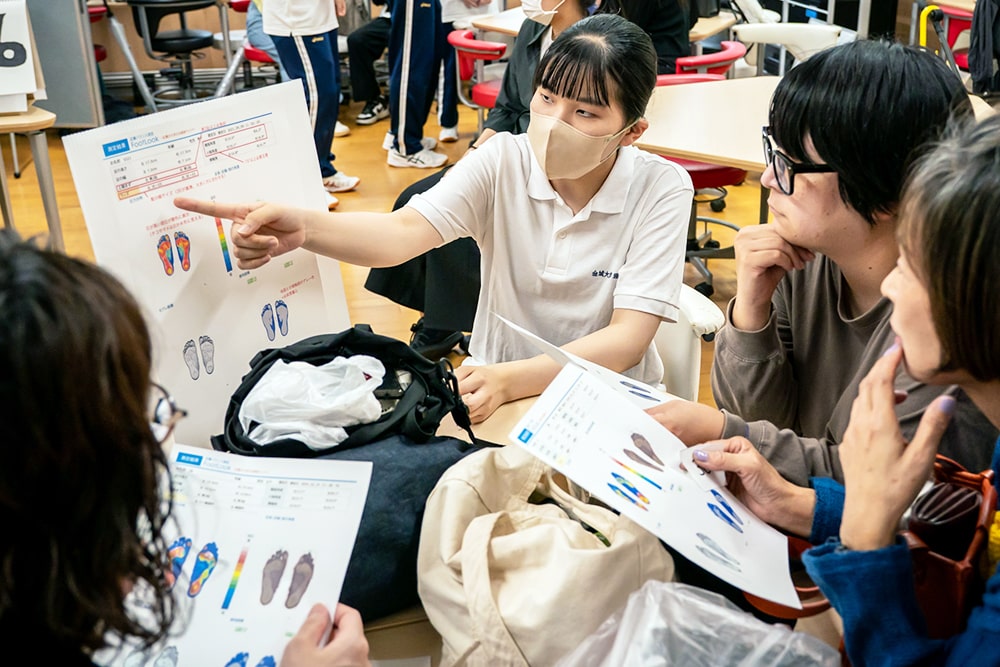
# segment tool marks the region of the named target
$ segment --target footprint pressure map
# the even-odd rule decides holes
[[[363,462],[245,457],[177,445],[171,454],[175,531],[168,539],[168,570],[164,576],[190,620],[184,633],[148,650],[128,646],[99,664],[131,666],[265,665],[278,663],[286,641],[296,632],[313,604],[320,602],[332,607],[339,597],[368,490],[372,464]],[[143,608],[142,591],[135,591],[128,602],[140,613]]]

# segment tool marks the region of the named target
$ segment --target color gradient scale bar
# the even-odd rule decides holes
[[[230,254],[228,248],[228,243],[225,234],[223,224],[221,218],[216,217],[215,220],[219,238],[220,245],[222,250],[227,272],[232,272],[233,268]]]
[[[235,569],[222,605],[222,609],[228,609],[239,581],[249,548],[244,547],[239,556]]]

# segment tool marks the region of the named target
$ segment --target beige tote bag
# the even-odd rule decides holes
[[[442,666],[547,667],[576,647],[648,580],[672,581],[674,569],[672,559],[653,534],[602,506],[586,503],[570,495],[553,480],[553,470],[519,447],[511,446],[477,452],[456,463],[443,475],[429,497],[424,515],[418,555],[418,589],[426,614],[443,639]]]

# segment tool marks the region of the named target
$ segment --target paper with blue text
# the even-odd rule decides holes
[[[683,455],[689,452],[683,443],[642,409],[657,404],[640,398],[637,394],[657,391],[619,374],[573,356],[546,343],[539,346],[564,366],[559,374],[510,433],[510,439],[547,463],[603,502],[639,524],[698,565],[744,591],[795,608],[801,608],[788,567],[787,538],[754,515],[712,476],[688,461],[682,466]]]

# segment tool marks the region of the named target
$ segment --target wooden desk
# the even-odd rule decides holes
[[[473,28],[485,32],[494,32],[515,37],[519,32],[521,26],[526,17],[522,9],[518,7],[496,14],[477,18],[471,21]],[[729,12],[720,12],[717,16],[709,18],[700,18],[689,33],[689,41],[697,45],[701,41],[727,30],[737,22],[735,16]]]
[[[39,107],[32,106],[28,111],[18,114],[0,115],[0,134],[13,133],[25,134],[29,140],[49,231],[51,248],[63,251],[64,245],[60,220],[49,158],[46,130],[55,124],[56,115]],[[2,157],[0,157],[0,208],[5,226],[14,227],[13,215]]]
[[[650,126],[635,144],[639,147],[658,154],[731,166],[760,173],[765,169],[760,129],[767,124],[771,97],[780,79],[771,75],[711,82],[657,87],[647,108],[646,117]],[[761,185],[759,223],[767,223],[767,189]]]
[[[765,168],[761,140],[761,128],[768,123],[770,100],[780,79],[772,76],[762,76],[712,82],[656,87],[645,114],[650,126],[635,144],[641,148],[664,155],[727,165],[760,173]]]
[[[490,442],[504,445],[511,444],[507,436],[520,419],[524,416],[534,403],[537,397],[530,397],[502,405],[484,422],[473,426],[473,431],[477,438]],[[454,423],[449,414],[442,422],[437,431],[437,435],[453,437],[468,441],[468,434]]]
[[[510,36],[516,36],[519,32],[520,28],[526,17],[521,7],[516,7],[496,14],[480,17],[472,20],[471,25],[476,29],[485,32],[494,32]]]
[[[719,34],[727,30],[737,23],[735,15],[730,12],[722,11],[713,17],[699,19],[689,32],[689,41],[696,44],[706,39]]]

